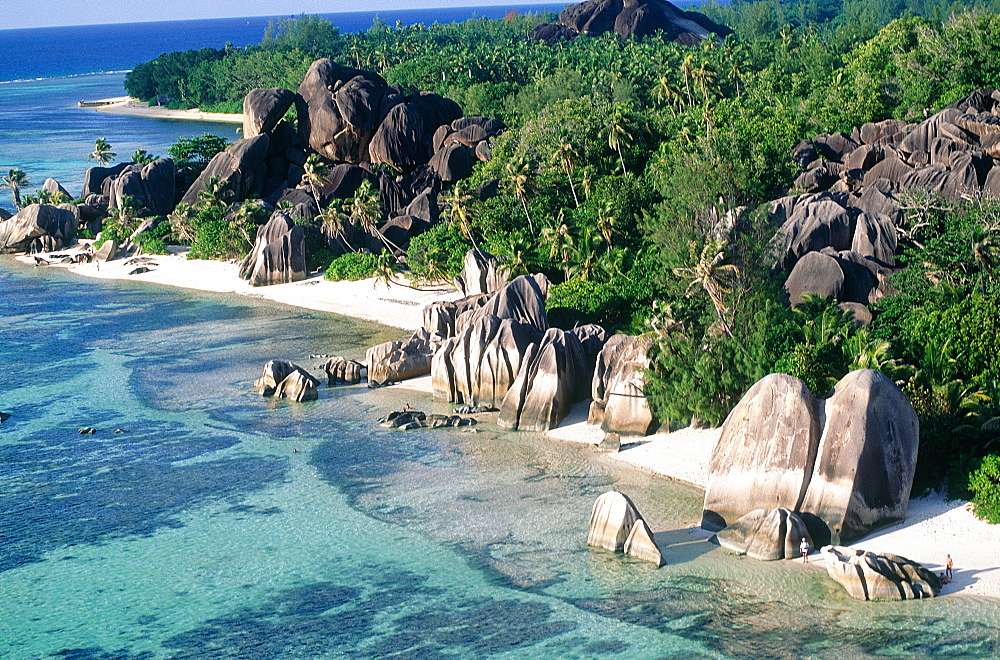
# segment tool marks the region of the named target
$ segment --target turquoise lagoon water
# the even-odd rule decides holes
[[[634,658],[957,657],[996,657],[1000,651],[1000,602],[948,597],[926,602],[872,604],[853,601],[819,569],[735,558],[691,529],[700,516],[701,492],[614,464],[587,448],[550,441],[536,434],[502,432],[487,422],[475,434],[458,430],[397,432],[377,428],[372,419],[407,402],[431,412],[448,407],[403,389],[324,388],[319,401],[295,405],[253,395],[250,384],[268,357],[289,358],[319,373],[318,352],[360,357],[367,345],[403,334],[380,326],[256,301],[133,283],[84,280],[63,272],[23,266],[4,256],[0,261],[0,409],[13,415],[0,429],[0,658],[621,657]],[[590,507],[597,496],[614,486],[633,497],[657,534],[669,564],[662,568],[585,547]],[[93,436],[76,433],[81,425],[99,429]]]

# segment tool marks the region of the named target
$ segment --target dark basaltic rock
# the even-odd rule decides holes
[[[0,222],[0,252],[50,252],[68,246],[75,238],[77,221],[76,216],[69,210],[45,204],[31,204],[19,210],[13,217]]]
[[[295,224],[286,211],[276,211],[271,217],[269,221],[258,229],[254,247],[242,261],[240,267],[240,278],[250,281],[252,286],[263,286],[305,280],[306,274],[305,249],[303,228]]]
[[[805,524],[797,514],[784,508],[757,509],[746,514],[727,527],[716,534],[717,539],[722,547],[755,559],[767,561],[787,559],[793,559],[800,556],[799,548],[802,540],[806,540],[812,548],[812,540]]]
[[[593,507],[589,527],[587,544],[615,552],[623,552],[660,566],[665,563],[661,552],[656,545],[651,531],[633,503],[626,495],[615,491],[609,491],[598,498]]]
[[[467,178],[472,174],[473,166],[476,161],[475,150],[463,144],[454,143],[444,146],[431,157],[429,164],[444,183],[449,184]]]
[[[752,387],[728,416],[710,462],[702,526],[715,532],[755,509],[785,508],[798,514],[805,522],[813,540],[821,544],[854,540],[881,526],[904,520],[915,466],[919,432],[916,414],[903,393],[885,375],[871,370],[857,370],[842,378],[827,400],[816,400],[799,380],[783,374],[770,374]]]
[[[620,436],[646,436],[659,426],[649,407],[644,393],[645,383],[645,372],[649,365],[647,352],[652,343],[651,337],[639,337],[621,334],[617,334],[608,339],[598,355],[592,383],[591,396],[592,401],[587,422],[592,424],[600,422],[602,430]]]
[[[360,383],[363,377],[364,367],[361,363],[339,356],[331,358],[325,363],[324,367],[328,380],[328,386],[347,384],[355,384]]]
[[[251,198],[261,197],[266,177],[266,165],[265,160],[269,152],[270,138],[265,133],[253,137],[241,139],[214,156],[205,169],[182,197],[181,202],[192,206],[197,203],[199,194],[212,179],[216,178],[224,187],[232,201],[241,201]]]
[[[935,597],[939,595],[942,585],[939,577],[918,563],[894,554],[870,552],[842,546],[824,546],[820,551],[830,577],[843,586],[852,597],[863,600],[874,600],[895,601]]]
[[[852,221],[850,212],[843,206],[830,198],[817,198],[805,204],[796,204],[787,220],[781,227],[773,240],[782,266],[789,269],[806,253],[820,250],[826,247],[831,247],[836,250],[850,250],[852,239]]]
[[[248,92],[243,101],[243,138],[250,138],[260,134],[270,134],[295,102],[297,95],[292,91],[280,88],[256,88]]]

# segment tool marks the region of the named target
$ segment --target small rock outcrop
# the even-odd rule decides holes
[[[633,503],[626,495],[615,491],[609,491],[598,498],[594,504],[590,520],[587,544],[615,552],[624,552],[660,566],[664,564],[662,554],[656,545],[652,533]]]
[[[29,253],[50,252],[68,246],[75,238],[77,221],[75,215],[69,210],[45,204],[31,204],[18,211],[13,217],[0,222],[0,252],[25,252]]]
[[[409,430],[421,428],[447,428],[472,427],[477,424],[476,419],[463,417],[458,415],[426,414],[421,411],[409,410],[391,412],[377,421],[382,428],[389,428],[401,430]]]
[[[559,30],[547,25],[540,26],[532,32],[533,38],[544,40],[551,43],[571,35],[586,34],[596,36],[612,31],[626,38],[631,36],[642,37],[660,33],[667,40],[690,46],[695,45],[706,39],[718,39],[730,34],[731,30],[710,20],[707,16],[696,12],[683,11],[665,0],[590,0],[568,6],[560,13],[558,23],[566,30]]]
[[[455,279],[455,285],[464,296],[470,296],[478,294],[492,294],[501,289],[508,281],[507,271],[498,264],[495,257],[480,249],[473,249],[466,252],[463,269]]]
[[[904,395],[889,378],[874,370],[858,370],[843,377],[826,400],[816,400],[800,380],[783,374],[771,374],[754,385],[728,416],[710,462],[702,526],[716,532],[756,509],[786,508],[803,519],[813,540],[821,544],[854,540],[881,526],[904,520],[916,463],[919,434],[917,415]]]
[[[336,356],[328,359],[324,366],[324,370],[327,374],[328,386],[357,384],[361,382],[365,372],[364,365],[356,361],[345,358],[341,356]]]
[[[275,398],[287,398],[297,402],[310,401],[318,399],[318,392],[317,388],[319,381],[300,368],[296,368],[289,373],[278,385],[274,393]]]
[[[288,90],[280,88],[271,88],[267,89],[257,88],[252,90],[244,97],[243,106],[243,138],[250,138],[260,134],[270,134],[288,111],[297,100],[297,94]]]
[[[721,546],[740,554],[744,554],[752,558],[766,561],[788,559],[793,559],[800,556],[799,548],[802,539],[807,540],[812,548],[812,539],[805,524],[799,516],[785,508],[757,509],[746,514],[724,529],[718,532],[716,536]]]
[[[262,286],[299,281],[306,279],[305,241],[303,228],[295,224],[288,214],[279,210],[272,215],[269,221],[258,229],[254,246],[241,263],[239,272],[242,279],[248,280],[252,286]]]
[[[645,372],[649,366],[647,352],[652,343],[652,339],[621,334],[617,334],[608,339],[597,358],[591,390],[592,401],[587,422],[593,424],[600,423],[604,431],[622,436],[646,436],[659,425],[648,405],[645,395]]]
[[[824,546],[820,551],[830,577],[843,586],[852,597],[863,600],[897,601],[935,597],[941,593],[941,581],[938,576],[918,563],[903,557],[887,553],[877,553],[841,546]]]
[[[254,382],[254,389],[263,396],[276,396],[280,398],[290,398],[296,401],[314,400],[318,398],[317,386],[320,382],[302,368],[289,361],[279,360],[270,360],[264,366],[262,376]]]
[[[429,374],[431,370],[431,361],[442,337],[430,334],[420,328],[406,341],[389,341],[369,348],[366,353],[367,377],[371,385],[383,385]]]

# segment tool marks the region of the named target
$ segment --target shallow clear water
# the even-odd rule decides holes
[[[370,420],[407,402],[429,411],[447,407],[402,389],[323,388],[319,402],[292,404],[262,399],[249,390],[265,359],[289,358],[318,372],[315,352],[360,357],[366,346],[402,334],[376,325],[264,303],[131,283],[82,280],[61,272],[20,266],[4,256],[0,261],[0,409],[13,415],[0,429],[0,658],[319,657],[828,657],[903,656],[996,657],[1000,650],[1000,603],[954,598],[899,604],[853,602],[819,570],[735,558],[690,530],[700,516],[700,492],[612,464],[593,451],[483,424],[477,434],[459,430],[399,432],[379,429]],[[662,569],[584,546],[591,502],[612,486],[634,497],[666,551],[668,565]],[[99,429],[95,435],[78,435],[81,425]]]

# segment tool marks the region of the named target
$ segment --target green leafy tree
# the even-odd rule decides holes
[[[150,154],[145,149],[138,149],[131,155],[130,160],[135,163],[144,165],[152,162],[158,158],[157,156]]]

